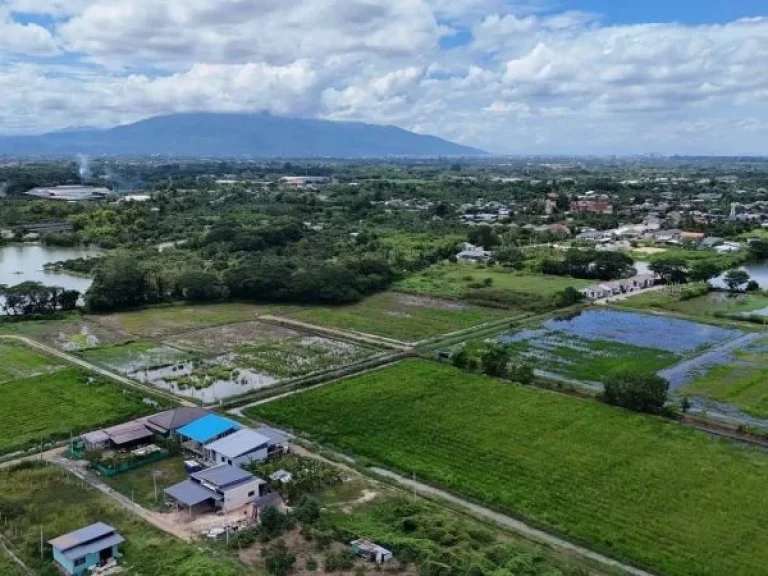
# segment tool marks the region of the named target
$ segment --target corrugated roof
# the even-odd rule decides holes
[[[118,533],[114,533],[85,544],[63,551],[63,556],[70,560],[75,560],[83,557],[89,554],[96,553],[121,543],[125,541],[123,537]]]
[[[233,430],[238,430],[242,427],[235,422],[226,418],[213,414],[209,414],[179,429],[178,434],[195,441],[204,444],[221,435]]]
[[[86,543],[117,531],[113,527],[101,522],[99,522],[73,532],[63,535],[48,542],[51,546],[61,550],[66,550]]]
[[[234,458],[263,447],[265,448],[269,445],[270,441],[268,437],[250,429],[242,429],[219,440],[207,445],[205,449],[214,451],[219,454],[228,458]]]
[[[155,434],[147,428],[143,426],[141,428],[137,428],[130,430],[126,430],[118,434],[112,434],[111,439],[114,444],[119,445],[125,444],[144,439],[152,438]]]
[[[270,446],[278,444],[284,444],[290,439],[289,435],[273,428],[262,426],[255,429],[257,433],[267,437],[270,441]]]
[[[224,497],[208,489],[189,479],[172,486],[163,491],[175,500],[187,506],[194,506],[210,499],[220,500]]]
[[[241,483],[255,478],[254,475],[238,467],[223,464],[191,474],[192,479],[209,483],[221,489]]]
[[[175,431],[199,419],[208,414],[208,411],[202,408],[194,406],[194,407],[183,406],[175,409],[162,412],[153,416],[148,419],[148,423],[165,431]]]

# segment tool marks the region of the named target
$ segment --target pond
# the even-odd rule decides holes
[[[0,285],[14,285],[29,281],[34,281],[49,285],[76,290],[83,293],[91,286],[92,278],[64,273],[45,271],[44,266],[49,263],[78,258],[86,258],[101,255],[102,251],[92,248],[67,248],[49,247],[36,244],[13,244],[0,247]]]
[[[749,262],[740,267],[740,269],[745,271],[750,275],[751,279],[757,282],[762,290],[768,289],[768,261],[758,262]],[[723,281],[724,274],[710,281],[711,285],[717,288],[728,288]]]
[[[589,310],[568,318],[553,319],[546,322],[543,327],[549,330],[571,333],[588,340],[603,340],[647,348],[653,348],[675,353],[690,353],[723,342],[734,339],[742,335],[739,330],[731,329],[674,318],[608,310]]]

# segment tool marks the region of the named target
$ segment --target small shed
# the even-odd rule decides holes
[[[118,546],[125,541],[115,528],[100,522],[59,537],[48,542],[53,547],[53,559],[64,573],[73,576],[80,576],[96,566],[103,565],[119,556]]]

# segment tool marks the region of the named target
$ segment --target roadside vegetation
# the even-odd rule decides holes
[[[648,567],[654,571],[680,576],[707,573],[756,575],[763,573],[768,535],[760,527],[768,510],[762,488],[768,479],[768,461],[762,452],[737,446],[651,417],[589,401],[585,401],[465,373],[449,366],[414,360],[250,409],[248,415],[308,432],[316,439],[460,493],[485,504],[517,515],[609,554]]]

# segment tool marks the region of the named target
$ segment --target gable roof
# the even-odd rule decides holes
[[[221,439],[208,444],[206,448],[228,458],[235,458],[242,455],[263,447],[267,447],[270,443],[270,438],[255,431],[250,429],[242,429]]]
[[[228,432],[238,430],[242,427],[232,420],[213,414],[208,414],[179,429],[178,434],[195,441],[204,444]]]
[[[193,474],[189,477],[199,482],[205,482],[214,486],[220,489],[225,489],[230,486],[236,485],[256,478],[253,474],[238,467],[223,464]]]
[[[207,410],[196,406],[183,406],[178,408],[159,413],[147,419],[149,424],[164,431],[175,431],[203,417],[209,413]]]
[[[94,540],[102,538],[116,532],[116,529],[102,522],[99,522],[64,535],[49,541],[48,543],[55,548],[64,551],[83,545]]]

